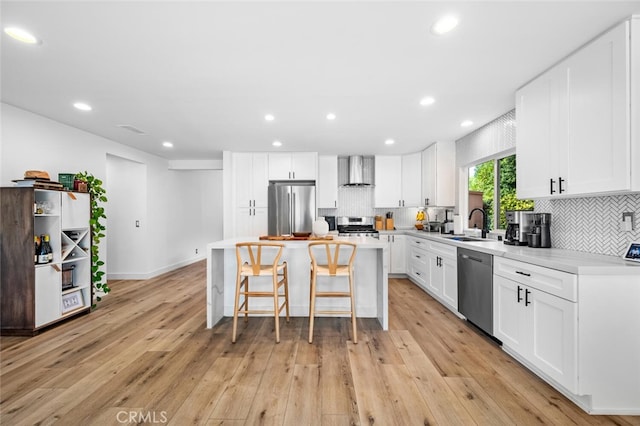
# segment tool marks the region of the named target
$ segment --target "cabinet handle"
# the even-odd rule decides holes
[[[402,205],[404,208],[405,204],[404,200],[402,200],[402,201]]]
[[[295,178],[295,172],[296,171],[292,172],[293,178],[294,180]]]
[[[517,303],[520,303],[522,301],[521,292],[522,288],[519,286],[517,286]]]
[[[419,272],[415,272],[416,274],[416,275],[420,276],[421,274]]]
[[[334,207],[337,207],[337,200],[334,200]]]
[[[554,194],[556,191],[554,189],[554,185],[555,181],[551,178],[550,179],[550,194]]]
[[[526,289],[525,290],[525,306],[528,306],[530,304],[529,297],[528,297],[531,292],[530,290]]]
[[[429,205],[429,198],[425,198],[425,205]]]
[[[562,186],[562,184],[565,180],[560,177],[559,176],[559,181],[558,179],[559,185],[559,193],[561,194],[565,191]]]
[[[253,216],[255,216],[255,207],[253,210]]]
[[[419,255],[415,255],[416,258],[420,259],[421,257]]]
[[[521,271],[514,271],[518,274],[529,277],[532,275],[530,273],[526,273]]]

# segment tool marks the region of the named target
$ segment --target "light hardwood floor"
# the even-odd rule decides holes
[[[31,338],[5,337],[0,338],[0,424],[118,425],[132,423],[186,425],[190,424],[225,425],[363,425],[367,424],[386,425],[534,425],[640,425],[640,417],[589,416],[501,351],[499,347],[448,311],[406,279],[390,279],[390,331],[382,332],[376,320],[358,319],[359,344],[351,343],[348,318],[321,318],[316,321],[314,344],[307,343],[308,320],[303,317],[281,322],[281,344],[275,344],[272,318],[251,318],[247,325],[241,322],[237,344],[231,344],[231,320],[226,318],[212,330],[205,329],[205,263],[200,262],[147,281],[110,281],[113,290],[91,314],[69,321]]]

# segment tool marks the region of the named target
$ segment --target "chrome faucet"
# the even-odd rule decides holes
[[[484,209],[479,208],[475,208],[473,209],[472,209],[469,215],[469,219],[470,221],[472,216],[475,211],[479,211],[482,213],[483,219],[482,225],[481,236],[482,238],[486,238],[488,229],[487,226],[487,214]]]

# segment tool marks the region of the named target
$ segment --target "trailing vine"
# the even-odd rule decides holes
[[[104,261],[100,260],[99,253],[99,246],[100,242],[105,236],[104,232],[106,228],[101,222],[102,219],[106,219],[104,208],[99,204],[107,202],[106,191],[103,187],[103,182],[99,179],[85,171],[76,173],[74,178],[87,183],[91,206],[90,227],[92,240],[91,249],[91,268],[92,282],[95,290],[104,294],[108,294],[111,290],[104,278],[105,273],[99,269],[104,265]],[[101,297],[96,294],[96,300],[101,302]]]

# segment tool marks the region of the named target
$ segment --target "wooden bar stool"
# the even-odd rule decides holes
[[[286,308],[286,320],[289,322],[288,274],[286,261],[279,263],[285,244],[266,242],[245,242],[236,244],[237,268],[237,275],[235,297],[232,342],[236,341],[238,314],[243,312],[246,323],[248,319],[248,314],[274,314],[275,322],[276,343],[280,342],[279,325],[279,319],[281,311]],[[257,277],[259,276],[272,276],[273,287],[271,291],[249,291],[249,277]],[[249,309],[249,297],[273,297],[273,309]],[[273,261],[269,264],[262,264],[263,250],[264,256],[269,258],[273,255]],[[240,295],[245,297],[240,305]],[[283,287],[283,294],[279,291]],[[284,299],[280,305],[280,298]]]
[[[309,343],[313,342],[313,335],[314,319],[316,314],[350,314],[352,324],[353,342],[357,344],[357,333],[355,303],[353,271],[353,265],[356,252],[356,244],[350,242],[338,241],[333,241],[329,242],[316,242],[310,243],[308,248],[311,261],[311,274],[309,320]],[[318,291],[317,284],[317,276],[338,277],[348,277],[348,291]],[[350,298],[350,311],[330,310],[316,311],[315,304],[317,297],[336,298]],[[348,255],[348,262],[341,261],[340,253],[341,249],[347,255],[342,257],[343,260]]]

